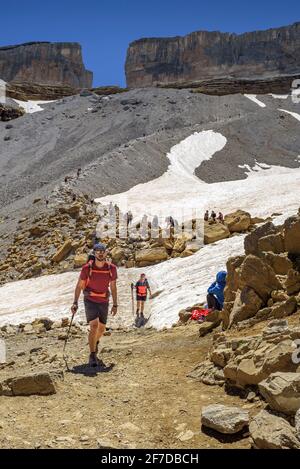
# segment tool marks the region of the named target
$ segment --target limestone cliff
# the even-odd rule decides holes
[[[84,87],[90,88],[92,85],[93,74],[85,69],[83,62],[81,46],[77,43],[34,42],[18,45],[0,47],[0,77],[7,82],[15,81],[18,82],[31,82],[50,85],[68,85],[75,88]]]
[[[127,53],[126,68],[127,86],[132,87],[142,87],[163,84],[191,82],[196,80],[226,78],[247,78],[268,77],[295,74],[300,73],[300,22],[289,26],[240,34],[202,31],[194,32],[184,37],[140,39],[130,44]]]

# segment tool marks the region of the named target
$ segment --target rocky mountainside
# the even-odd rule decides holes
[[[130,88],[150,86],[164,84],[190,82],[198,80],[225,78],[257,78],[295,74],[299,74],[300,60],[299,50],[300,38],[300,22],[288,26],[261,31],[248,32],[240,35],[228,33],[202,31],[194,32],[184,37],[139,39],[130,44],[127,52],[126,67],[127,84]]]
[[[67,85],[76,88],[88,88],[92,87],[93,74],[84,67],[82,56],[81,46],[77,43],[32,42],[18,45],[0,47],[0,78],[7,82],[30,82],[50,85]]]
[[[102,342],[101,357],[107,365],[92,369],[87,366],[86,325],[76,321],[70,330],[67,355],[63,356],[62,349],[69,323],[67,318],[54,321],[47,318],[36,319],[32,322],[15,325],[6,324],[0,328],[0,335],[7,343],[7,358],[1,365],[0,400],[9,406],[9,414],[5,405],[1,410],[0,443],[4,448],[63,448],[68,447],[107,448],[217,448],[300,449],[300,388],[299,357],[300,273],[300,212],[277,227],[269,222],[252,231],[245,239],[245,256],[228,259],[228,280],[225,293],[225,309],[221,312],[214,311],[211,315],[219,316],[216,333],[203,335],[203,330],[211,322],[211,317],[201,324],[182,321],[169,330],[155,331],[150,328],[138,330],[112,325],[115,319],[110,319],[109,328]],[[152,402],[154,410],[146,421],[141,417]],[[98,419],[90,420],[96,408],[101,417],[101,428]],[[147,390],[147,400],[141,399],[141,394]],[[41,415],[48,425],[40,426]],[[232,307],[228,316],[228,302]],[[65,373],[66,359],[69,369]],[[103,398],[106,405],[99,405]],[[249,316],[256,321],[249,322]]]

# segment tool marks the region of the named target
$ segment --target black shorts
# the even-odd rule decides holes
[[[148,297],[144,296],[137,295],[136,297],[136,301],[140,301],[145,302],[147,298]]]
[[[87,299],[84,299],[85,310],[87,322],[93,321],[94,320],[98,318],[101,323],[105,325],[106,325],[108,316],[108,310],[109,304],[104,302],[103,303],[99,303],[93,302]]]

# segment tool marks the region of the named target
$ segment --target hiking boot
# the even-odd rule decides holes
[[[95,352],[91,352],[93,353],[90,353],[89,360],[89,366],[92,367],[97,367],[98,365],[98,360]]]

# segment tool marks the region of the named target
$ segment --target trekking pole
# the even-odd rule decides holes
[[[132,311],[133,317],[134,315],[134,297],[133,290],[134,286],[133,288],[133,282],[131,285],[131,293]]]
[[[63,359],[66,365],[67,371],[71,371],[70,370],[68,366],[67,359],[67,355],[65,353],[66,347],[68,340],[71,329],[73,322],[73,318],[74,320],[75,313],[72,313],[72,315],[69,327],[67,333],[64,343],[63,352]]]

